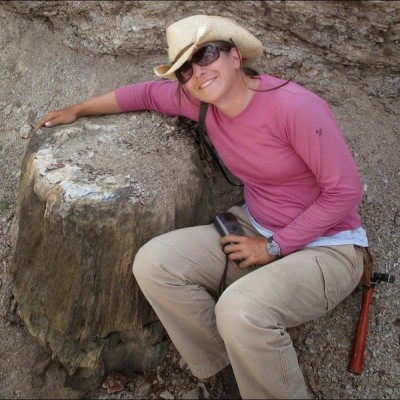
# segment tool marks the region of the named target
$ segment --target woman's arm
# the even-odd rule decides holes
[[[316,97],[307,95],[296,95],[297,99],[296,104],[289,107],[290,111],[287,115],[285,127],[289,142],[293,149],[303,160],[313,173],[320,188],[320,193],[313,203],[288,225],[277,232],[274,236],[275,240],[280,244],[283,254],[288,254],[300,248],[343,223],[343,219],[347,219],[347,226],[359,224],[359,217],[357,211],[357,206],[361,201],[363,193],[360,177],[350,151],[337,123],[327,104]]]
[[[73,123],[77,118],[93,115],[100,115],[121,113],[122,112],[116,100],[115,91],[111,91],[109,92],[92,98],[62,109],[51,111],[36,123],[33,128],[34,132],[42,126],[51,127],[58,125]]]
[[[182,115],[197,121],[199,112],[198,109],[199,105],[194,103],[183,94],[179,92],[177,83],[174,81],[159,80],[133,84],[120,87],[112,91],[59,110],[51,111],[36,123],[33,129],[36,130],[43,126],[50,127],[57,125],[73,123],[77,118],[93,115],[102,115],[143,110],[150,110],[158,112],[164,115],[173,116]]]

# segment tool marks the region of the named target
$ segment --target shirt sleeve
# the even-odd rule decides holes
[[[188,97],[179,86],[177,82],[166,80],[160,80],[133,84],[117,88],[115,91],[116,100],[122,112],[127,112],[145,110],[155,111],[167,116],[176,116],[180,115],[194,120],[198,120],[199,104]]]
[[[285,227],[275,233],[274,238],[281,245],[282,254],[288,254],[300,248],[319,237],[336,225],[345,217],[355,210],[362,198],[362,189],[361,180],[347,144],[333,115],[325,101],[311,93],[297,93],[283,111],[284,117],[284,131],[287,136],[286,139],[316,177],[316,181],[320,188],[320,193],[313,203]]]

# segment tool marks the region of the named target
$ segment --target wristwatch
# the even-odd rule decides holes
[[[273,236],[272,236],[268,238],[267,248],[267,252],[272,256],[279,256],[280,254],[280,247],[278,243],[274,240]]]

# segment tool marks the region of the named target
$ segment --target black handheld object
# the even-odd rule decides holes
[[[222,212],[216,214],[213,219],[214,224],[221,236],[225,236],[229,234],[233,234],[242,236],[246,236],[245,232],[237,219],[232,213],[228,212]],[[226,255],[226,262],[223,274],[220,282],[218,296],[220,296],[226,287],[226,278],[228,266],[228,255]],[[239,264],[239,262],[236,263]]]
[[[214,224],[221,236],[225,236],[229,234],[233,234],[242,236],[246,236],[245,232],[237,219],[232,213],[228,212],[222,212],[215,215],[213,219]]]

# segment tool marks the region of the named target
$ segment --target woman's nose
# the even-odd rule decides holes
[[[193,73],[194,76],[201,76],[205,71],[207,67],[208,66],[200,66],[196,64],[193,63],[192,65]]]

